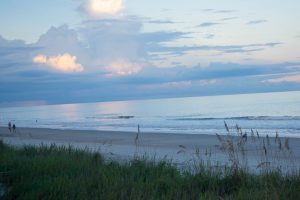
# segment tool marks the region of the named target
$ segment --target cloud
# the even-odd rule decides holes
[[[217,45],[208,45],[204,44],[185,46],[180,39],[190,38],[193,33],[184,30],[180,31],[161,31],[145,32],[142,25],[150,18],[124,17],[122,18],[90,19],[84,22],[74,30],[67,26],[53,27],[43,34],[37,42],[32,44],[27,44],[22,41],[11,41],[0,37],[0,93],[5,94],[0,97],[0,102],[41,100],[45,100],[50,103],[82,102],[87,101],[113,100],[131,98],[157,97],[161,95],[205,95],[220,92],[226,92],[257,91],[252,86],[248,88],[248,83],[236,85],[236,81],[232,81],[238,78],[245,80],[251,77],[263,75],[267,76],[274,73],[281,74],[285,72],[300,71],[294,68],[289,69],[285,67],[298,64],[284,63],[277,65],[273,64],[249,65],[234,63],[212,63],[206,67],[187,65],[185,61],[176,58],[168,61],[177,67],[170,68],[160,68],[155,60],[155,55],[166,60],[173,56],[188,53],[200,53],[204,52],[213,53],[244,53],[276,47],[281,43],[276,42]],[[150,92],[143,90],[136,90],[142,85],[154,85],[159,86],[161,83],[164,87],[159,94],[155,88]],[[266,88],[275,88],[272,84],[263,84],[261,78],[255,78],[256,84]],[[66,72],[84,71],[84,73],[75,73],[71,76],[66,73],[57,73],[53,70],[46,69],[54,69]],[[285,87],[289,89],[296,88],[293,83],[289,88],[286,84],[277,85],[275,89]],[[64,57],[68,57],[68,61],[61,64]],[[213,37],[208,33],[203,33],[202,36]],[[224,80],[233,84],[223,85]],[[66,63],[73,67],[65,68]],[[203,59],[199,55],[199,62]],[[223,84],[216,84],[221,80]]]
[[[207,39],[211,39],[215,37],[215,35],[213,34],[206,34],[205,37]]]
[[[40,38],[36,43],[30,44],[26,44],[22,41],[17,41],[7,40],[0,38],[0,53],[0,67],[7,68],[0,73],[3,74],[16,73],[23,70],[43,70],[32,63],[32,59],[38,55],[55,55],[62,55],[66,52],[71,55],[76,55],[77,60],[80,60],[80,64],[83,66],[86,73],[95,73],[99,74],[112,73],[107,71],[106,67],[110,65],[121,58],[130,63],[134,63],[142,67],[148,65],[152,60],[151,53],[151,49],[162,47],[164,43],[187,37],[189,33],[168,31],[142,32],[142,19],[129,17],[122,19],[101,19],[84,21],[79,29],[72,29],[65,25],[58,27],[52,27],[44,34]],[[45,62],[40,58],[39,62]]]
[[[286,69],[287,69],[294,70],[292,69],[300,70],[300,65],[289,65],[291,66],[287,66]]]
[[[247,22],[248,25],[252,25],[259,24],[267,22],[267,20],[253,20],[255,21],[251,21]]]
[[[27,107],[38,106],[47,105],[48,103],[46,101],[42,100],[38,100],[34,101],[23,101],[7,102],[0,102],[0,108],[3,107]]]
[[[202,9],[199,11],[206,12],[213,12],[215,10],[213,9]]]
[[[42,48],[38,51],[41,52],[47,55],[64,54],[63,53],[67,52],[78,56],[82,54],[82,51],[83,47],[79,39],[79,32],[76,30],[70,28],[66,25],[61,25],[63,26],[55,27],[51,27],[45,34],[41,35],[39,39],[36,43],[35,45],[36,45]]]
[[[211,22],[205,22],[200,24],[199,23],[198,27],[208,27],[218,25],[221,23]]]
[[[216,84],[220,81],[218,80],[185,80],[181,81],[172,81],[160,83],[153,83],[141,84],[137,86],[136,90],[142,92],[145,97],[154,93],[158,96],[160,97],[181,96],[188,96],[193,95],[193,96],[198,92],[207,94],[207,92],[211,92],[215,90],[220,84]]]
[[[184,89],[192,86],[192,81],[175,81],[171,82],[167,82],[158,84],[149,84],[141,85],[140,88],[146,90],[154,90],[171,89]]]
[[[76,55],[81,64],[85,67],[84,71],[89,73],[90,72],[99,74],[103,73],[107,73],[106,67],[120,58],[124,58],[125,60],[129,60],[133,63],[142,63],[140,59],[147,56],[147,43],[151,38],[140,39],[143,34],[139,34],[141,27],[141,23],[131,20],[103,19],[99,20],[91,20],[83,22],[81,28],[76,30],[70,28],[66,26],[56,27],[52,27],[48,32],[41,36],[37,44],[43,48],[34,55],[40,54],[47,55],[54,55],[63,54],[67,52],[71,55]]]
[[[271,79],[269,79],[262,82],[269,83],[273,83],[271,84],[280,83],[287,82],[300,83],[300,75],[292,75],[288,76],[285,76],[277,78]]]
[[[173,56],[182,55],[189,52],[204,51],[218,51],[218,53],[246,53],[256,51],[261,51],[267,48],[271,48],[281,44],[277,42],[272,42],[257,44],[223,45],[170,46],[177,40],[184,38],[189,38],[190,32],[157,31],[153,32],[143,32],[142,27],[142,19],[129,17],[122,19],[105,19],[84,21],[79,29],[72,29],[65,25],[58,27],[52,27],[44,34],[40,38],[35,44],[25,44],[22,42],[13,42],[4,39],[0,40],[0,44],[11,45],[8,47],[0,49],[6,55],[5,59],[1,56],[0,63],[0,67],[7,68],[0,73],[8,75],[8,72],[15,73],[18,71],[27,71],[38,70],[43,71],[43,68],[37,67],[37,65],[32,65],[32,58],[38,55],[62,55],[66,52],[71,55],[75,55],[84,69],[85,73],[92,73],[102,75],[133,74],[140,73],[144,67],[151,65],[156,65],[157,58],[166,59],[166,56]],[[133,70],[127,69],[122,71],[112,64],[121,59],[126,63],[133,65]],[[208,39],[214,36],[207,35]],[[111,70],[108,70],[110,65],[112,65]],[[19,49],[27,49],[24,51]],[[18,52],[18,56],[14,55]]]
[[[204,45],[184,46],[165,46],[159,45],[161,46],[153,45],[149,50],[152,52],[158,52],[162,53],[164,52],[168,52],[173,55],[181,55],[187,52],[192,51],[218,51],[222,53],[246,53],[258,51],[262,51],[266,48],[272,48],[281,44],[280,42],[271,42],[267,43],[255,44],[235,45]]]
[[[119,58],[108,66],[107,65],[106,69],[109,73],[109,76],[117,75],[120,76],[132,75],[137,73],[141,70],[141,66],[137,63],[132,63],[128,62],[124,59]]]
[[[85,69],[84,68],[81,64],[76,63],[77,58],[67,53],[60,55],[48,57],[46,56],[41,54],[34,57],[33,60],[34,63],[43,64],[47,65],[56,70],[68,73],[77,72],[81,72]]]
[[[199,80],[199,84],[200,86],[213,85],[218,83],[218,80],[216,79],[213,79],[209,80]]]
[[[222,21],[226,21],[231,20],[238,19],[238,17],[228,17],[224,18],[219,19]]]
[[[8,40],[4,39],[0,34],[0,60],[2,60],[9,57],[10,56],[14,56],[15,58],[21,56],[23,61],[24,58],[24,54],[25,56],[28,52],[41,49],[38,45],[28,44],[21,40]]]
[[[159,24],[173,24],[176,22],[169,20],[149,20],[147,21],[146,22],[146,23]]]
[[[118,13],[122,10],[123,6],[123,0],[86,0],[85,4],[81,6],[86,13],[90,16],[94,18],[101,18],[105,16],[109,16],[114,15]]]
[[[236,12],[236,10],[216,10],[213,12],[218,13],[229,13]]]
[[[42,63],[43,64],[47,63],[47,57],[43,55],[38,55],[34,57],[33,60],[34,63]]]
[[[261,83],[262,79],[271,74],[277,74],[289,72],[300,71],[296,68],[286,68],[289,66],[298,66],[300,63],[288,63],[265,65],[266,64],[258,65],[231,63],[211,63],[208,67],[194,66],[179,66],[171,68],[161,68],[141,63],[139,59],[134,56],[137,53],[143,52],[139,57],[147,59],[148,54],[143,55],[150,50],[148,44],[154,45],[161,49],[160,43],[164,41],[171,41],[185,35],[180,33],[172,34],[164,32],[146,34],[142,33],[137,35],[135,31],[128,31],[124,41],[131,40],[136,42],[134,48],[116,46],[121,39],[119,34],[120,23],[115,32],[105,26],[100,26],[103,30],[96,26],[90,28],[95,31],[90,40],[83,42],[84,46],[78,41],[80,45],[74,46],[83,49],[81,53],[86,55],[80,57],[80,62],[84,67],[85,73],[75,73],[71,76],[65,73],[54,73],[51,71],[42,69],[36,65],[32,64],[32,58],[36,55],[42,54],[35,60],[39,62],[44,62],[50,60],[46,55],[62,55],[60,48],[69,49],[74,47],[72,41],[76,41],[74,35],[69,33],[65,34],[58,34],[61,30],[56,30],[49,35],[44,35],[43,41],[50,41],[41,49],[33,51],[33,55],[30,59],[31,65],[22,63],[12,63],[8,67],[5,61],[0,59],[0,66],[7,67],[4,69],[10,71],[9,75],[5,74],[3,68],[1,68],[0,79],[0,93],[5,94],[0,97],[0,102],[29,101],[37,101],[44,100],[48,103],[73,103],[112,100],[185,96],[206,95],[243,92],[274,91],[299,88],[298,84],[280,84],[275,87],[271,84]],[[70,40],[56,50],[51,45],[51,36],[54,43],[61,41],[68,41],[67,38],[74,38]],[[115,34],[113,38],[117,38],[111,49],[103,44]],[[248,46],[253,48],[253,45],[271,45],[269,44],[249,44]],[[241,48],[236,46],[229,46],[225,48]],[[130,26],[121,25],[126,30]],[[71,55],[80,55],[66,51]],[[87,57],[84,63],[82,62],[82,58]],[[142,87],[148,86],[149,91]],[[241,85],[235,83],[241,81]],[[56,52],[51,54],[47,51]],[[120,48],[123,51],[117,52]],[[162,38],[158,36],[162,34]],[[111,56],[115,51],[115,55]],[[126,56],[121,57],[122,54]]]
[[[243,77],[268,76],[274,74],[280,74],[288,72],[293,72],[297,69],[287,69],[286,67],[291,65],[290,63],[274,64],[266,65],[268,64],[263,64],[259,65],[251,64],[225,63],[212,63],[206,67],[198,66],[200,65],[186,67],[182,66],[178,66],[170,68],[146,67],[142,68],[141,71],[133,76],[123,76],[118,78],[117,82],[121,84],[159,84],[171,82],[194,81],[203,80],[201,84],[212,83],[209,85],[213,85],[214,80],[223,79],[231,79],[236,77],[243,78]],[[207,81],[210,80],[211,82]]]
[[[221,13],[232,13],[237,11],[235,10],[224,10],[210,9],[202,9],[199,11],[206,12],[219,13],[223,14]]]

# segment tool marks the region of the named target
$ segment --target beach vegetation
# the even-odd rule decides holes
[[[181,170],[170,161],[165,160],[155,161],[136,156],[130,161],[123,163],[105,159],[100,153],[87,150],[80,150],[70,147],[53,145],[47,146],[26,146],[19,148],[9,146],[0,141],[0,199],[7,199],[131,199],[176,199],[180,200],[189,199],[300,199],[300,173],[296,171],[291,174],[286,174],[276,170],[251,173],[240,167],[237,143],[233,141],[228,141],[223,136],[219,136],[221,147],[229,151],[230,165],[224,168],[213,167],[201,159],[200,149],[195,149],[199,160],[194,160],[196,170]],[[179,154],[188,150],[182,145]],[[211,152],[207,149],[205,153],[209,158]],[[258,168],[267,165],[262,162]],[[283,146],[288,146],[288,141]],[[278,146],[278,137],[276,141]]]

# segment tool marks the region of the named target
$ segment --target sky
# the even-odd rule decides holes
[[[12,0],[6,1],[0,0],[0,106],[54,104],[157,98],[267,92],[300,90],[300,0],[212,0],[208,1],[198,0],[175,1],[171,0],[54,0]]]

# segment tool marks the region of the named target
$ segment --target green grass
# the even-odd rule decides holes
[[[4,144],[0,140],[0,174],[1,190],[5,191],[1,199],[103,199],[107,200],[112,199],[186,199],[300,199],[300,177],[298,172],[292,176],[285,176],[278,172],[267,173],[254,175],[243,171],[236,172],[236,170],[214,171],[203,165],[195,175],[189,172],[181,172],[174,166],[170,162],[162,161],[158,163],[150,161],[146,159],[135,159],[130,162],[121,164],[116,162],[105,162],[101,154],[64,147],[58,147],[54,145],[47,147],[35,147],[13,148]]]

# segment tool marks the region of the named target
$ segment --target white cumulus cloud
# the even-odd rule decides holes
[[[83,6],[85,11],[91,16],[96,18],[100,18],[104,16],[108,16],[113,15],[118,13],[122,10],[123,6],[123,0],[87,0],[84,6]]]
[[[43,63],[43,64],[47,62],[47,60],[46,56],[39,54],[41,55],[38,55],[33,58],[33,62],[36,63]]]
[[[48,57],[44,55],[40,54],[41,55],[37,55],[33,58],[33,62],[35,63],[44,64],[56,70],[57,70],[68,73],[73,72],[81,72],[85,69],[84,68],[81,64],[76,63],[77,57],[75,56],[73,56],[67,53],[63,54],[60,54],[56,56],[52,56]]]
[[[131,63],[126,61],[125,59],[119,58],[106,67],[106,70],[111,74],[109,74],[110,76],[115,75],[121,76],[130,75],[138,73],[141,69],[141,68],[140,64],[136,63]]]

